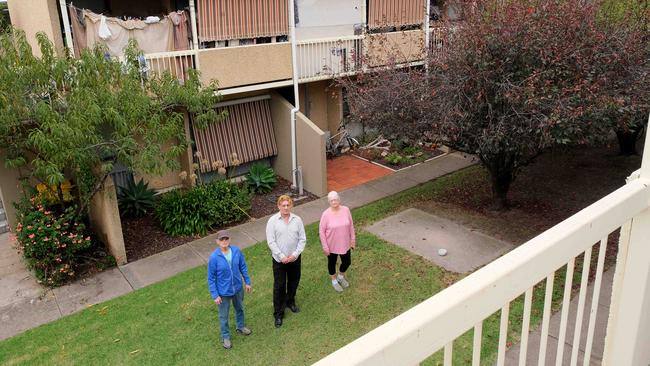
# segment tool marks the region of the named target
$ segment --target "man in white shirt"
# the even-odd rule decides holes
[[[267,223],[266,230],[267,242],[273,258],[274,287],[273,292],[274,314],[276,328],[281,326],[286,306],[294,313],[300,312],[295,302],[295,296],[299,284],[301,271],[301,254],[305,248],[306,236],[302,219],[291,212],[293,201],[288,195],[281,195],[277,202],[279,212],[271,217]]]

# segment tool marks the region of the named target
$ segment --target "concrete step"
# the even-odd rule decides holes
[[[6,220],[6,213],[4,209],[5,208],[0,207],[0,221],[2,221]]]
[[[5,233],[9,231],[9,227],[7,222],[5,221],[7,220],[3,220],[1,221],[0,222],[0,234]]]

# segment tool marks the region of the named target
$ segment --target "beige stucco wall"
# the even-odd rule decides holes
[[[327,174],[325,144],[326,140],[325,133],[302,113],[296,113],[297,154],[298,164],[302,169],[303,183],[305,189],[314,194],[321,197],[327,194]]]
[[[368,61],[368,65],[372,67],[386,65],[391,58],[394,58],[396,63],[403,63],[423,60],[425,51],[424,42],[425,38],[424,33],[420,30],[388,33],[369,34],[364,42],[364,48],[366,51],[366,57]]]
[[[112,178],[109,176],[106,180],[102,189],[95,194],[92,199],[89,207],[91,223],[94,231],[107,247],[110,253],[115,257],[117,264],[121,265],[127,263],[126,253],[116,192]]]
[[[334,86],[330,80],[324,80],[300,85],[299,93],[300,97],[300,110],[315,124],[322,130],[335,132],[339,125],[342,119],[341,88]]]
[[[333,132],[337,130],[341,123],[343,116],[342,93],[342,88],[340,87],[332,86],[327,89],[327,129]]]
[[[8,226],[13,229],[16,224],[16,214],[13,203],[19,201],[21,194],[21,184],[19,180],[20,175],[17,169],[6,168],[4,163],[5,157],[0,151],[0,199],[2,202],[6,213]]]
[[[249,46],[233,47],[200,50],[198,57],[203,82],[207,83],[211,80],[217,80],[220,88],[224,88],[282,80],[292,78],[291,57],[291,48],[289,43],[277,43],[275,44],[265,44]]]
[[[290,124],[291,114],[290,112],[293,107],[289,102],[277,93],[272,93],[270,103],[272,122],[278,150],[278,154],[273,160],[272,167],[277,174],[287,180],[292,181],[291,166],[291,133]]]
[[[327,195],[327,179],[325,145],[325,133],[302,113],[296,113],[297,164],[302,167],[304,189],[319,196]],[[293,106],[277,93],[271,93],[271,111],[275,135],[278,147],[278,155],[274,158],[272,167],[277,174],[290,181],[292,180],[291,170],[291,110]]]
[[[134,174],[134,178],[136,182],[141,178],[150,185],[148,187],[158,190],[163,190],[169,188],[180,186],[184,183],[179,176],[181,169],[186,169],[190,166],[185,162],[187,158],[187,152],[177,159],[181,167],[180,169],[169,171],[161,175],[144,174],[138,173]],[[167,151],[171,146],[173,142],[168,142],[162,145],[162,151]],[[189,175],[189,170],[187,170]]]
[[[44,32],[55,45],[56,49],[60,51],[64,49],[63,38],[59,23],[58,3],[57,0],[8,0],[8,6],[12,25],[25,31],[27,39],[36,55],[40,56],[40,51],[37,44],[36,37],[36,33],[40,32]]]

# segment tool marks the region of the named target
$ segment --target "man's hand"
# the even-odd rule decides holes
[[[222,300],[220,296],[216,297],[218,298],[215,298],[214,302],[218,305],[220,305],[222,302]]]
[[[290,257],[286,256],[285,257],[281,259],[281,261],[284,265],[285,264],[289,263],[289,258]]]
[[[252,286],[250,285],[245,285],[246,292],[250,292],[249,293],[252,291]]]
[[[292,255],[291,255],[287,257],[287,261],[288,259],[287,263],[294,262],[296,259],[297,258]]]

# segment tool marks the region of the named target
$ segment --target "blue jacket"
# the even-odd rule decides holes
[[[212,298],[215,299],[219,296],[233,296],[243,289],[242,276],[248,286],[251,282],[248,274],[247,267],[244,257],[240,249],[231,245],[230,249],[232,252],[232,264],[230,267],[220,248],[217,248],[211,255],[208,261],[208,285]]]

